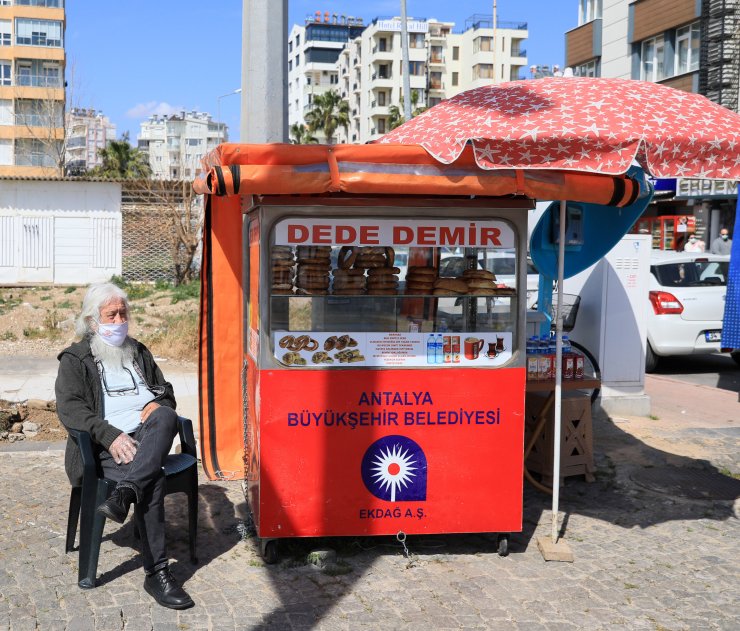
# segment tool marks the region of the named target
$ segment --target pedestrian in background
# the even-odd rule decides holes
[[[722,228],[718,237],[713,240],[711,244],[710,251],[713,254],[726,255],[730,255],[732,246],[732,240],[729,236],[728,228]]]
[[[687,241],[684,247],[684,251],[689,252],[704,252],[706,247],[705,242],[698,238],[695,233],[690,233]]]

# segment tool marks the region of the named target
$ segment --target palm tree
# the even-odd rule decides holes
[[[295,123],[290,128],[290,136],[291,134],[293,144],[313,144],[318,142],[317,138],[311,134],[306,125],[302,123]]]
[[[102,165],[90,170],[90,176],[115,179],[139,179],[151,177],[151,169],[146,155],[129,144],[129,132],[125,132],[120,141],[113,140],[101,151]]]
[[[388,129],[392,130],[401,125],[405,122],[405,117],[403,113],[404,105],[404,99],[402,95],[400,101],[400,105],[393,105],[389,106]],[[419,92],[416,90],[412,90],[411,94],[412,114],[412,118],[417,116],[428,109],[426,106],[417,106],[419,99]]]
[[[338,127],[343,127],[346,134],[349,124],[349,105],[347,101],[342,99],[338,92],[332,90],[314,97],[313,102],[313,109],[306,114],[305,119],[310,132],[322,131],[325,135],[327,144],[333,144],[334,139],[334,135]]]

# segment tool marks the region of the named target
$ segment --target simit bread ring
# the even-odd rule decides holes
[[[292,335],[288,335],[283,337],[279,340],[279,346],[282,348],[286,348],[294,342],[295,338]]]
[[[332,274],[337,277],[354,276],[364,276],[364,270],[360,269],[350,268],[352,269],[343,269],[340,268],[332,270]]]
[[[368,275],[371,277],[376,276],[391,275],[395,275],[400,274],[401,270],[397,267],[384,267],[382,268],[374,268],[368,271]]]
[[[393,247],[388,246],[384,248],[385,252],[386,261],[387,267],[392,268],[394,265],[395,255],[395,251]]]
[[[356,259],[358,254],[356,248],[349,246],[343,246],[340,250],[338,255],[337,262],[339,268],[344,269],[348,269],[352,267]]]

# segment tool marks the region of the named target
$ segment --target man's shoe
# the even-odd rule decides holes
[[[120,524],[123,524],[127,516],[130,507],[136,500],[136,496],[133,489],[126,487],[117,487],[106,501],[97,507],[97,511],[101,513],[110,519]]]
[[[146,576],[144,584],[145,589],[161,606],[173,609],[186,609],[194,606],[194,602],[171,574],[169,567],[166,567],[156,572]]]

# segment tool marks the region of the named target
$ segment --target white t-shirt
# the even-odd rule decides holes
[[[132,362],[112,366],[97,359],[96,363],[101,380],[104,401],[105,421],[124,432],[129,433],[134,432],[141,422],[140,413],[147,404],[155,399],[155,395],[148,389],[144,379],[136,365]]]

